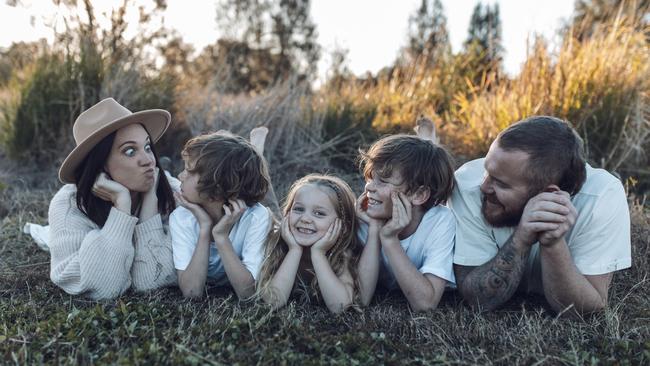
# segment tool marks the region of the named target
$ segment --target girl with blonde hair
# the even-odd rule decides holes
[[[270,239],[266,249],[258,283],[258,295],[265,302],[275,307],[285,306],[291,295],[295,293],[324,302],[330,311],[338,313],[344,310],[353,303],[358,287],[356,283],[356,262],[359,250],[359,243],[356,235],[357,221],[355,214],[355,197],[349,186],[340,178],[324,175],[311,174],[295,182],[290,190],[283,208],[283,218],[275,239]]]

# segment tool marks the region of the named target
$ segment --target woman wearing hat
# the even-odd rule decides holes
[[[179,181],[167,177],[159,167],[153,145],[162,135],[170,124],[170,113],[157,109],[132,113],[109,97],[101,101],[81,114],[73,125],[73,133],[77,145],[64,161],[59,171],[59,179],[66,184],[54,195],[49,208],[51,267],[50,277],[54,283],[70,294],[84,294],[94,299],[115,298],[131,287],[137,290],[148,290],[176,283],[170,239],[163,224],[175,206],[170,180],[176,186]]]

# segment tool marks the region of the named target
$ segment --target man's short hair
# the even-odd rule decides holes
[[[558,118],[547,116],[532,116],[510,126],[500,133],[496,140],[499,147],[504,150],[509,151],[516,150],[526,152],[529,156],[528,165],[525,169],[526,175],[531,185],[531,194],[537,194],[550,184],[555,184],[562,190],[568,192],[573,195],[579,191],[586,178],[586,166],[582,140],[575,130],[566,122]]]
[[[385,137],[374,143],[367,152],[360,151],[360,161],[363,172],[365,178],[371,178],[373,171],[382,177],[389,178],[395,170],[403,177],[407,195],[414,193],[421,187],[429,188],[431,197],[421,206],[426,210],[436,205],[445,203],[453,191],[454,183],[454,169],[451,155],[445,149],[429,140],[409,135],[399,134]]]
[[[224,200],[240,198],[250,206],[264,198],[270,186],[270,177],[266,161],[247,140],[242,137],[223,131],[201,135],[191,139],[185,144],[182,154],[190,159],[194,164],[190,173],[197,173],[199,177],[197,192],[213,199]]]

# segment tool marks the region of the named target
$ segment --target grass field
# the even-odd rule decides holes
[[[330,315],[323,305],[294,303],[276,312],[248,303],[239,303],[231,289],[211,288],[203,301],[184,300],[177,288],[164,289],[148,294],[128,293],[114,301],[96,302],[69,296],[49,281],[49,255],[39,249],[21,230],[26,221],[45,223],[48,202],[57,186],[53,172],[22,174],[16,170],[0,179],[4,181],[0,196],[0,364],[106,364],[353,364],[550,364],[590,365],[603,364],[637,365],[650,363],[650,215],[636,204],[632,210],[633,268],[616,273],[610,295],[609,309],[605,313],[579,320],[559,318],[545,307],[543,299],[516,297],[501,310],[488,314],[478,314],[465,307],[454,292],[446,293],[438,309],[427,313],[412,313],[400,293],[380,294],[369,308],[351,310],[339,316]]]

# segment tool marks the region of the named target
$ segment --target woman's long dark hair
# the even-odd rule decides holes
[[[109,215],[112,203],[104,200],[93,194],[92,189],[95,182],[100,173],[103,171],[115,138],[116,132],[113,132],[100,141],[88,154],[75,171],[75,177],[77,189],[76,200],[77,207],[90,219],[100,227],[103,227]],[[159,174],[157,191],[158,203],[158,209],[161,214],[169,214],[175,209],[175,202],[172,189],[163,170],[159,168]],[[152,143],[151,150],[156,160],[156,166],[160,168],[158,156]]]

